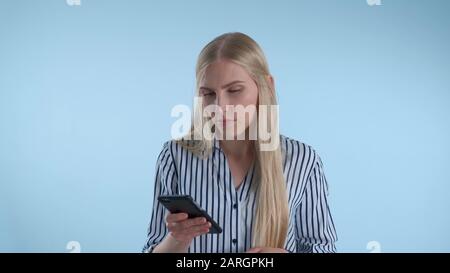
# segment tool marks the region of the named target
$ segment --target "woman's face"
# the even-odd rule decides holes
[[[237,64],[227,60],[220,59],[212,63],[205,69],[205,73],[199,84],[199,94],[203,101],[203,108],[210,113],[208,116],[212,117],[217,129],[222,133],[223,139],[229,139],[230,135],[234,139],[239,135],[243,135],[251,123],[255,121],[258,98],[258,88],[255,82],[250,76],[244,68]]]

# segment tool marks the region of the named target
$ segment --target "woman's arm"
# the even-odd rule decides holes
[[[177,176],[172,157],[169,148],[170,142],[165,142],[163,148],[158,157],[156,167],[155,181],[153,199],[153,208],[147,234],[147,241],[143,249],[143,252],[153,252],[154,248],[165,238],[168,232],[165,222],[165,208],[161,205],[157,199],[159,195],[164,195],[172,193],[171,186],[173,183],[177,183]],[[166,181],[170,181],[171,183],[168,188]]]
[[[203,217],[188,218],[187,213],[169,213],[165,217],[166,209],[159,203],[158,198],[160,195],[173,194],[177,194],[177,188],[178,178],[175,166],[172,159],[172,155],[170,151],[170,142],[166,142],[161,153],[158,157],[156,168],[153,207],[151,219],[148,230],[147,242],[143,249],[143,252],[166,253],[183,253],[187,252],[192,241],[195,237],[208,233],[211,224]]]
[[[316,160],[312,170],[305,186],[305,192],[296,214],[295,220],[297,236],[296,243],[296,252],[316,252],[321,253],[336,252],[335,242],[337,241],[337,237],[328,202],[328,184],[324,172],[321,158],[316,153]]]

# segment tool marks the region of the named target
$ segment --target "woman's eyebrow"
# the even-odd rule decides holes
[[[221,87],[222,89],[227,88],[227,87],[237,83],[245,83],[245,82],[240,80],[236,80],[231,82],[230,82],[226,84]],[[202,86],[198,88],[200,89],[204,89],[208,91],[214,92],[214,89],[208,87]]]
[[[198,89],[203,90],[210,92],[214,92],[214,90],[210,88],[202,86]]]
[[[234,81],[233,81],[224,85],[223,87],[222,85],[222,89],[223,89],[234,84],[239,83],[244,83],[244,81],[236,80]]]

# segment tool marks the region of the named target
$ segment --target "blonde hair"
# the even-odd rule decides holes
[[[288,227],[289,215],[286,187],[283,172],[280,145],[273,151],[260,150],[262,139],[255,140],[256,162],[256,177],[259,178],[257,207],[252,240],[252,247],[265,247],[284,248]],[[226,33],[217,37],[205,46],[199,54],[196,67],[197,91],[199,97],[198,87],[207,66],[219,59],[226,59],[242,66],[254,80],[258,87],[258,105],[277,105],[275,91],[269,79],[269,69],[263,51],[253,39],[242,33],[236,32],[232,33]],[[176,141],[197,156],[204,158],[210,155],[212,151],[212,141],[203,139],[203,130],[197,132],[193,125],[187,137]],[[196,114],[194,114],[194,120],[203,118],[200,111],[202,105],[197,105]],[[277,117],[268,124],[278,121]],[[275,137],[279,138],[278,129]],[[278,128],[278,124],[274,126]]]

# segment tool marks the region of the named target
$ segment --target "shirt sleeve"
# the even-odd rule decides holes
[[[337,241],[337,236],[328,203],[328,184],[324,172],[321,159],[316,153],[316,160],[307,180],[304,191],[304,195],[296,213],[296,252],[325,253],[329,253],[336,252],[335,242]]]
[[[151,214],[151,219],[148,227],[146,243],[141,252],[148,253],[152,252],[157,245],[164,239],[168,232],[165,222],[166,209],[159,203],[158,198],[161,195],[176,194],[177,189],[176,187],[178,178],[171,151],[171,142],[165,142],[163,148],[158,156],[155,171],[153,202],[153,206]]]

